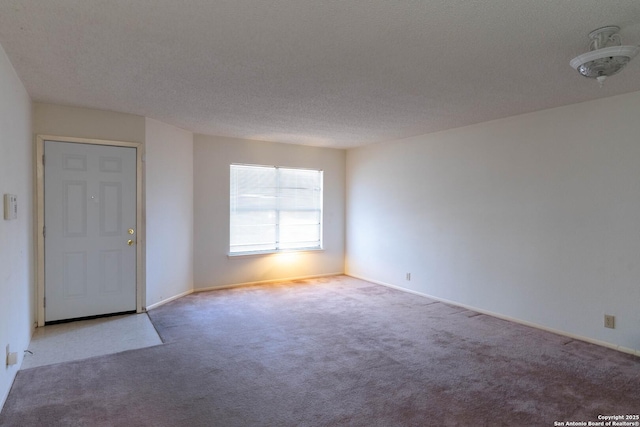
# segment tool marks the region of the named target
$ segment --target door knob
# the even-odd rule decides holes
[[[132,240],[128,240],[127,243],[130,247],[131,246],[134,244],[134,241]]]

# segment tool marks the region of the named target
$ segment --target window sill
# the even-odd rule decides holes
[[[242,258],[253,257],[272,256],[280,254],[293,254],[315,252],[323,252],[326,250],[323,248],[319,248],[317,249],[311,249],[289,250],[265,251],[254,252],[232,253],[228,253],[227,256],[230,259],[238,259]]]

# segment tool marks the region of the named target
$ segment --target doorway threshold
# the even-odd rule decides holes
[[[82,317],[78,318],[69,319],[65,319],[45,322],[45,326],[66,323],[96,319],[100,318],[113,317],[124,315],[136,313],[134,309],[130,311],[115,313],[103,314],[99,315]]]

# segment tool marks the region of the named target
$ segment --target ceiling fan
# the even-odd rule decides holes
[[[602,88],[602,86],[606,78],[619,72],[637,55],[640,50],[639,46],[622,45],[619,33],[620,28],[616,26],[607,26],[596,29],[589,34],[590,42],[589,47],[590,51],[574,58],[570,62],[571,67],[575,69],[583,76],[596,79]]]

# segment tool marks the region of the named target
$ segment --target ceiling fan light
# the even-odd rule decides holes
[[[614,46],[595,50],[581,55],[571,60],[570,65],[585,77],[596,78],[600,76],[610,76],[619,72],[634,57],[639,53],[640,47],[634,46]]]
[[[620,37],[618,33],[620,28],[616,26],[605,26],[597,29],[588,34],[591,41],[589,46],[590,51],[576,57],[570,61],[570,66],[586,77],[597,79],[602,87],[605,78],[619,72],[639,53],[640,47],[636,46],[622,46]]]

